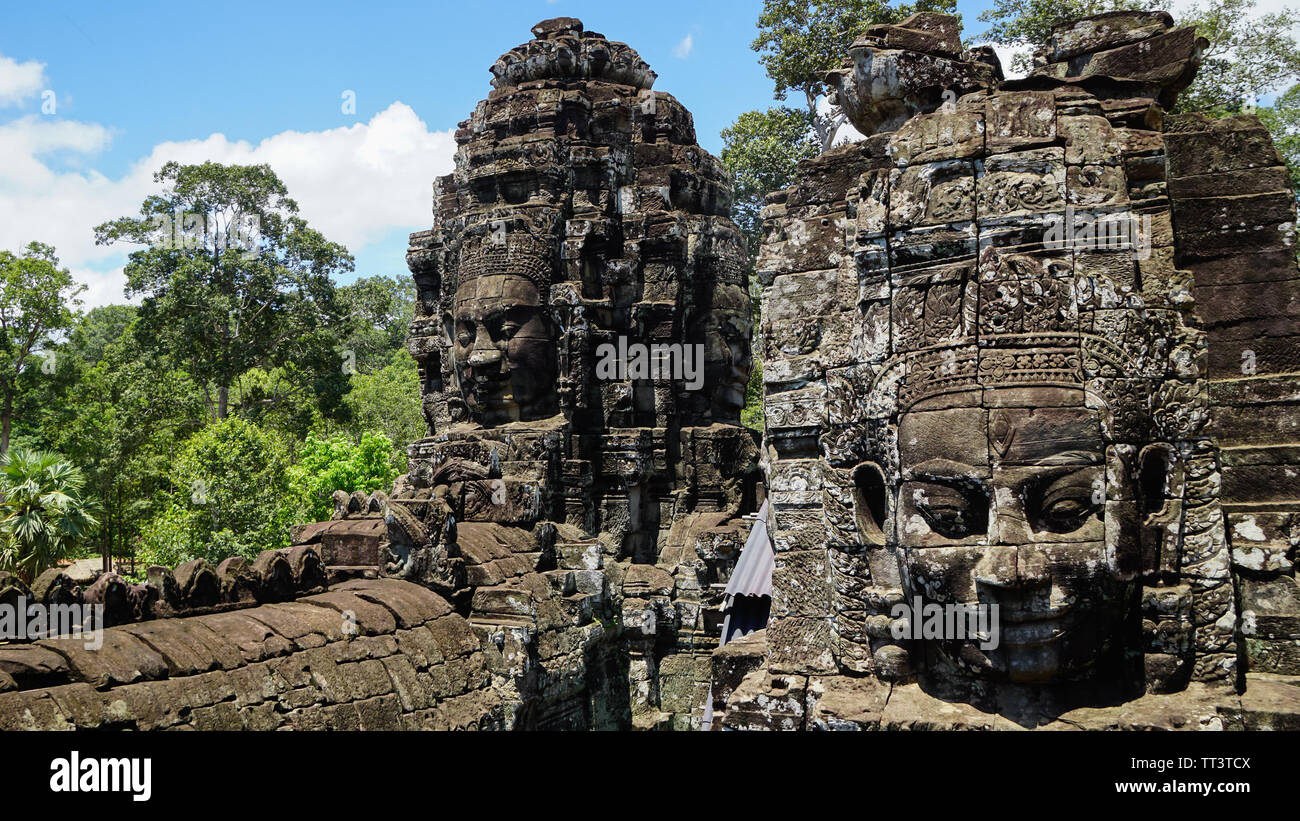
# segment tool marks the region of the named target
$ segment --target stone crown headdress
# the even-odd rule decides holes
[[[534,283],[543,299],[547,297],[553,276],[553,248],[548,239],[525,231],[509,231],[503,223],[486,231],[467,236],[461,248],[457,285],[482,277],[507,274],[525,277]]]

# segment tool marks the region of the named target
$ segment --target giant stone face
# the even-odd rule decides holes
[[[543,300],[536,283],[524,276],[506,273],[489,275],[463,281],[456,291],[454,316],[448,318],[456,376],[469,412],[486,424],[543,418],[555,412],[556,344],[554,327],[546,315]]]
[[[997,605],[1000,622],[998,647],[982,651],[975,642],[946,642],[935,648],[953,663],[975,676],[1026,682],[1084,678],[1117,642],[1122,625],[1134,615],[1133,582],[1138,557],[1123,549],[1134,540],[1120,540],[1118,549],[1107,548],[1106,529],[1131,531],[1135,523],[1115,509],[1107,523],[1104,448],[1098,412],[1082,405],[1054,407],[1064,397],[1082,399],[1084,394],[1050,387],[989,391],[984,399],[993,407],[913,409],[901,416],[898,429],[900,479],[896,484],[896,524],[908,591],[936,604]]]

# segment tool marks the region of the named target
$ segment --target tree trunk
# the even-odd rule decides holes
[[[6,392],[4,397],[2,410],[0,408],[0,458],[3,458],[7,453],[9,445],[11,426],[12,404],[12,393]]]
[[[226,419],[228,414],[229,386],[224,384],[219,387],[218,399],[217,417],[218,421]]]

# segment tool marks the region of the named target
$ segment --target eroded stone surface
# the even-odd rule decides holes
[[[755,438],[738,425],[751,337],[744,255],[722,166],[696,145],[690,117],[633,51],[564,17],[544,22],[492,67],[493,90],[458,131],[457,171],[437,183],[433,229],[413,234],[408,259],[419,293],[409,348],[419,362],[429,436],[411,445],[410,469],[388,493],[336,494],[334,519],[295,529],[295,548],[211,567],[151,568],[144,586],[107,574],[85,591],[56,572],[26,584],[0,577],[0,600],[103,603],[116,622],[97,651],[65,637],[0,647],[0,723],[9,728],[178,727],[237,729],[696,728],[711,690],[715,727],[734,729],[1295,729],[1300,711],[1300,595],[1294,566],[1300,538],[1300,365],[1293,207],[1282,162],[1257,119],[1165,115],[1196,69],[1201,41],[1162,12],[1117,12],[1057,26],[1027,79],[1004,82],[995,56],[960,49],[955,19],[930,13],[868,31],[829,80],[865,138],[801,164],[798,184],[769,198],[757,276],[764,292],[765,475],[776,558],[769,626],[717,651],[723,589],[746,538],[757,478]],[[896,608],[916,604],[999,603],[1001,640],[899,638]],[[704,346],[700,391],[684,373],[614,373],[600,352],[680,342]]]
[[[737,684],[735,654],[720,654],[714,685],[727,694],[720,724],[736,728],[1223,728],[1287,724],[1300,709],[1296,689],[1270,683],[1255,716],[1242,697],[1262,675],[1297,675],[1294,523],[1300,502],[1295,439],[1294,234],[1295,208],[1277,152],[1253,116],[1220,120],[1163,114],[1194,74],[1204,42],[1162,12],[1117,12],[1057,26],[1027,79],[1006,82],[979,54],[961,53],[934,14],[871,30],[828,81],[865,139],[804,163],[796,186],[769,196],[758,275],[764,287],[764,317],[797,318],[806,334],[765,333],[766,441],[777,557],[773,609],[760,665],[748,652]],[[973,637],[922,638],[897,632],[899,605],[1000,605],[1000,642],[988,648]]]

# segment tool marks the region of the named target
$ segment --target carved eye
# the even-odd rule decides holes
[[[986,531],[988,504],[982,493],[974,489],[965,489],[938,484],[929,484],[922,490],[917,490],[914,495],[915,506],[933,530],[946,538],[958,539]]]
[[[528,324],[535,315],[535,311],[525,307],[514,307],[506,311],[501,320],[499,331],[500,338],[507,341],[511,339]]]
[[[459,330],[456,339],[457,343],[463,347],[468,347],[473,343],[474,337],[472,328],[463,325]]]
[[[1078,529],[1100,510],[1100,505],[1095,502],[1091,484],[1083,474],[1075,474],[1055,480],[1043,489],[1038,506],[1037,522],[1042,529],[1056,533],[1069,533]]]

